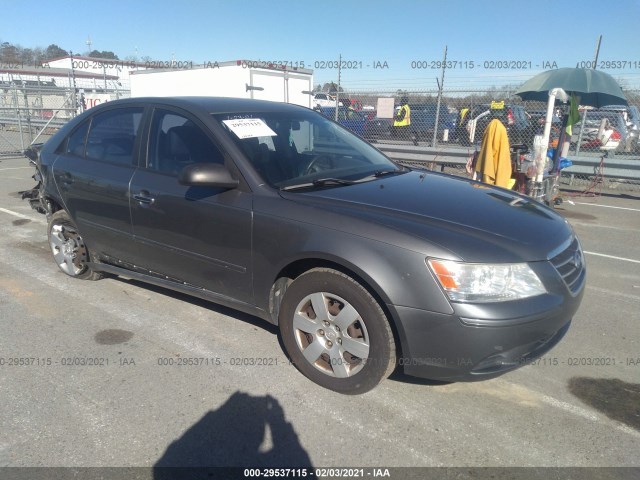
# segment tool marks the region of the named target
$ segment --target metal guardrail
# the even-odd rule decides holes
[[[449,147],[434,147],[378,143],[374,145],[392,159],[401,163],[422,164],[435,164],[440,166],[451,165],[463,168],[475,150],[474,147],[465,148]],[[622,158],[604,155],[605,156],[590,156],[568,157],[574,164],[570,167],[562,170],[563,176],[569,176],[572,181],[574,176],[594,176],[598,175],[608,179],[640,181],[640,160]]]

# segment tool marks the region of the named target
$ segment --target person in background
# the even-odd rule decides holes
[[[346,107],[345,116],[347,120],[351,119],[356,117],[355,110],[353,106],[353,102],[349,99],[343,99],[342,102],[345,107]]]
[[[409,133],[411,122],[411,113],[410,108],[408,104],[408,97],[404,96],[400,100],[401,107],[397,113],[394,118],[393,129],[394,136],[400,139],[404,140],[409,139]]]

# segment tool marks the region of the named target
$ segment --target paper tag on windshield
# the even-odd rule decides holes
[[[240,118],[242,119],[223,120],[223,123],[240,139],[270,136],[278,136],[261,118]]]

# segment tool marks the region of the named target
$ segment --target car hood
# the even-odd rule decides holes
[[[431,172],[411,171],[407,173],[355,185],[341,186],[306,192],[281,192],[283,198],[332,214],[307,217],[304,221],[316,223],[325,222],[325,226],[423,252],[428,255],[438,255],[467,261],[498,262],[537,261],[546,260],[573,235],[571,227],[561,216],[542,204],[514,192],[461,178]]]

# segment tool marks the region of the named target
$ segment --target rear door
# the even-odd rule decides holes
[[[282,73],[276,72],[257,70],[251,70],[250,75],[250,81],[253,88],[251,91],[251,98],[265,100],[283,102],[287,102],[287,91],[284,77]]]
[[[311,80],[309,75],[293,74],[288,71],[285,75],[287,102],[290,103],[300,105],[308,108],[312,108],[311,96],[309,92],[312,90]]]
[[[110,108],[90,117],[76,128],[59,147],[59,155],[53,164],[53,175],[59,192],[68,212],[75,221],[85,241],[93,252],[102,252],[125,260],[130,257],[132,233],[128,191],[130,181],[137,167],[142,119],[144,110],[142,106]]]
[[[228,190],[211,187],[190,187],[178,183],[178,173],[188,164],[209,162],[227,163],[233,161],[222,151],[211,132],[196,118],[183,110],[157,107],[153,112],[143,166],[135,172],[131,182],[131,206],[134,240],[136,247],[136,265],[174,279],[247,302],[252,302],[251,273],[251,235],[252,215],[251,210],[252,194],[239,188]]]

